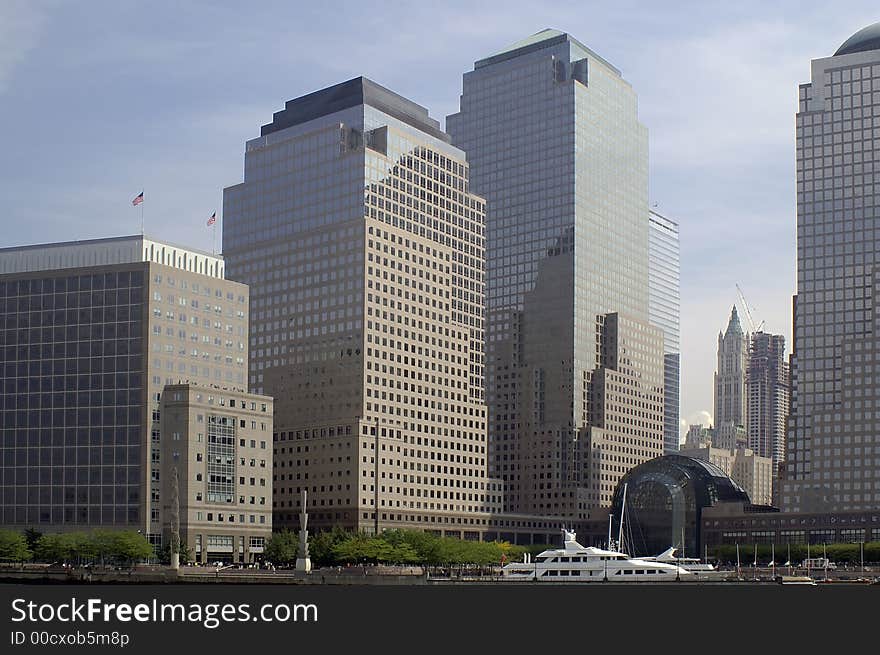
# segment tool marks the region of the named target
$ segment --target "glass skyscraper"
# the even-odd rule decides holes
[[[424,108],[367,79],[357,78],[289,101],[246,147],[244,182],[226,189],[223,244],[230,277],[252,284],[250,388],[275,397],[274,520],[279,525],[293,525],[299,518],[302,489],[308,490],[310,526],[373,530],[391,527],[415,527],[475,535],[486,528],[489,485],[487,481],[483,358],[484,250],[484,200],[469,191],[468,162]]]
[[[460,111],[446,119],[453,143],[467,153],[472,191],[486,198],[487,402],[489,406],[490,475],[504,479],[508,511],[587,517],[591,508],[609,504],[615,483],[630,467],[663,452],[662,400],[663,368],[662,332],[648,324],[647,130],[638,120],[636,94],[614,66],[566,33],[546,29],[478,62],[464,75]],[[612,370],[627,378],[610,383]],[[615,311],[623,316],[606,320]]]
[[[679,451],[680,429],[679,425],[680,409],[680,256],[679,227],[676,222],[650,209],[649,217],[649,319],[652,324],[662,329],[664,338],[664,454]]]
[[[799,86],[799,110],[796,117],[797,204],[797,294],[794,298],[791,411],[788,423],[782,499],[785,511],[874,510],[880,508],[880,378],[877,373],[880,362],[877,316],[880,288],[876,275],[880,223],[880,22],[855,33],[832,56],[811,61],[812,81]]]

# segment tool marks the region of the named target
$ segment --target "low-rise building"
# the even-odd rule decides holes
[[[196,561],[203,563],[216,561],[250,563],[259,558],[272,529],[273,398],[220,387],[189,384],[165,385],[161,402],[162,460],[163,542],[169,543],[174,517],[178,516],[180,540],[191,552]]]

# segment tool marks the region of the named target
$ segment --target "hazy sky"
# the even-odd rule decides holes
[[[222,187],[242,181],[244,146],[287,100],[362,74],[425,106],[438,121],[458,109],[462,73],[473,68],[473,62],[546,27],[567,31],[619,68],[638,94],[640,118],[649,130],[651,203],[681,225],[682,418],[697,423],[711,409],[717,332],[725,326],[739,283],[758,321],[791,340],[791,296],[795,288],[795,210],[794,121],[798,83],[809,82],[810,59],[829,56],[854,32],[880,19],[878,0],[859,2],[588,2],[433,2],[165,2],[0,0],[0,226],[0,246],[139,233],[141,212],[130,201],[143,188],[147,234],[210,251],[213,238],[205,220],[221,208]]]

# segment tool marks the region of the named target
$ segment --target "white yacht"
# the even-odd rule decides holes
[[[659,555],[650,557],[640,557],[639,559],[644,561],[664,563],[676,565],[692,573],[695,579],[712,580],[722,579],[726,577],[726,573],[719,571],[713,564],[702,562],[698,558],[677,557],[675,553],[677,549],[673,546],[668,549]]]
[[[508,580],[529,580],[572,583],[609,581],[614,582],[627,582],[672,581],[692,578],[693,574],[684,568],[673,564],[630,557],[624,552],[583,546],[576,541],[576,534],[563,529],[564,541],[563,548],[546,550],[537,555],[532,562],[527,554],[522,562],[509,563],[502,568],[502,576]]]

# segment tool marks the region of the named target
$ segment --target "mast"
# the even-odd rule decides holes
[[[824,577],[826,581],[828,578],[827,572],[828,570],[828,564],[825,541],[823,544],[823,557]]]
[[[612,524],[613,514],[609,514],[608,532],[607,545],[608,550],[611,550],[611,544]]]
[[[619,525],[619,536],[617,544],[617,549],[622,551],[622,537],[624,521],[626,500],[627,483],[624,484],[623,493],[621,515]]]

